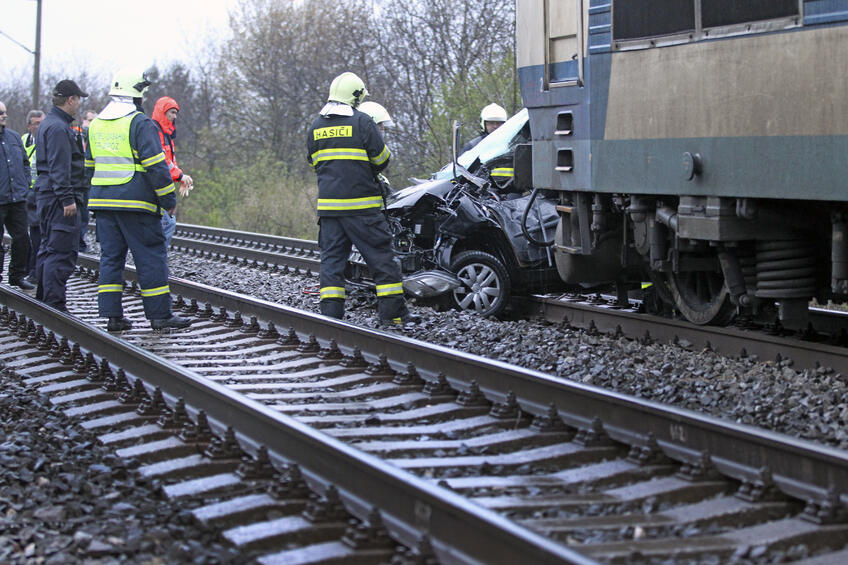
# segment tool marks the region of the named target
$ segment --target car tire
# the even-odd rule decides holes
[[[474,312],[482,316],[497,316],[503,311],[507,304],[511,289],[511,281],[507,270],[503,263],[495,256],[485,252],[473,250],[460,253],[452,260],[451,269],[464,284],[451,293],[455,307],[461,310],[466,310]]]

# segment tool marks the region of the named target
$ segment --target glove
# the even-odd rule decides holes
[[[188,175],[184,174],[180,182],[180,185],[178,190],[180,197],[185,197],[193,188],[193,179]]]

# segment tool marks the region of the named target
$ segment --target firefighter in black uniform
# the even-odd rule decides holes
[[[394,260],[387,222],[382,212],[384,201],[375,176],[388,165],[390,153],[371,117],[355,109],[368,93],[362,80],[353,73],[345,72],[334,79],[331,85],[328,101],[310,127],[307,139],[308,161],[317,173],[319,190],[317,208],[319,219],[319,246],[321,250],[321,276],[320,303],[322,315],[342,319],[344,312],[345,288],[344,270],[353,244],[359,250],[373,274],[376,285],[379,318],[383,324],[400,325],[419,322],[418,318],[408,312],[404,298],[400,268]]]

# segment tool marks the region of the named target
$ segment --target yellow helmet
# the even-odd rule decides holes
[[[344,72],[333,79],[330,88],[328,101],[335,101],[347,104],[355,108],[369,94],[363,81],[355,74],[351,72]]]
[[[485,129],[485,122],[489,121],[494,122],[505,122],[507,118],[506,110],[498,104],[492,103],[482,109],[480,116],[481,120],[480,122],[481,128]]]
[[[367,101],[361,103],[358,107],[359,110],[371,116],[376,124],[386,127],[393,127],[394,123],[388,111],[381,104],[371,101]]]
[[[135,98],[141,98],[151,83],[145,71],[136,68],[128,67],[120,70],[115,74],[110,87],[109,95],[123,96],[127,96]]]

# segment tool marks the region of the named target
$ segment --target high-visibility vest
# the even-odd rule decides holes
[[[33,188],[37,176],[36,163],[36,146],[33,138],[32,145],[27,145],[28,138],[31,134],[26,133],[21,136],[27,158],[29,162],[31,175],[30,188]]]
[[[121,185],[129,182],[137,171],[144,172],[143,163],[139,162],[130,144],[129,135],[132,120],[140,112],[133,112],[118,119],[110,120],[98,118],[92,121],[89,127],[89,142],[95,168],[91,184],[99,186]]]

